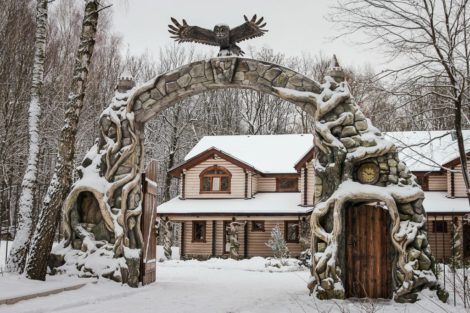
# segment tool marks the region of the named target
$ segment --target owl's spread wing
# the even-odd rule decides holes
[[[262,23],[264,19],[263,17],[257,20],[256,13],[250,21],[244,14],[245,23],[242,24],[231,30],[230,31],[230,39],[231,43],[236,43],[245,40],[265,35],[263,34],[269,30],[264,29],[267,23]]]
[[[182,25],[174,18],[170,18],[174,25],[169,24],[168,27],[169,27],[168,31],[172,34],[171,38],[178,42],[195,42],[215,46],[219,46],[215,38],[215,33],[210,30],[196,26],[189,26],[186,21],[187,20],[182,19]]]

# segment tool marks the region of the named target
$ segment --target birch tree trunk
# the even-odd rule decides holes
[[[31,98],[29,108],[29,150],[27,166],[22,182],[22,188],[19,203],[18,226],[10,253],[7,265],[8,270],[12,272],[22,272],[24,269],[26,258],[32,233],[32,219],[34,195],[37,183],[37,170],[39,151],[39,143],[40,139],[39,128],[39,121],[41,113],[41,107],[40,100],[41,88],[43,84],[47,26],[48,4],[48,0],[38,0],[36,10],[36,23],[35,46],[35,51],[33,67],[31,91]]]
[[[39,280],[45,280],[48,259],[60,215],[62,205],[71,185],[73,167],[75,138],[77,131],[80,113],[82,108],[86,85],[88,78],[88,72],[95,43],[99,12],[100,0],[86,0],[79,45],[75,62],[71,89],[66,106],[64,125],[61,131],[56,165],[53,176],[47,191],[34,235],[32,239],[25,270],[28,278]]]

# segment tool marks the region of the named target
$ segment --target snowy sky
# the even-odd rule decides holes
[[[249,44],[258,47],[270,47],[289,56],[299,55],[304,52],[314,55],[322,51],[328,56],[336,52],[341,63],[346,65],[361,66],[369,63],[377,72],[385,67],[385,59],[381,57],[379,51],[355,44],[359,38],[357,36],[344,39],[332,40],[333,36],[339,34],[339,30],[331,23],[324,19],[333,0],[274,0],[270,1],[262,0],[246,0],[226,1],[204,0],[169,0],[165,1],[145,0],[129,0],[114,2],[114,29],[123,36],[124,42],[131,53],[141,53],[147,50],[155,56],[161,47],[171,43],[167,27],[170,22],[170,17],[174,17],[180,20],[184,17],[190,25],[195,25],[212,29],[215,24],[222,22],[234,27],[242,23],[244,14],[250,17],[255,13],[259,16],[264,16],[269,32],[262,37],[243,42],[239,45],[247,52]],[[208,51],[213,51],[214,57],[218,51],[218,47],[207,47]]]

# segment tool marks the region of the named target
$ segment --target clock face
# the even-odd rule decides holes
[[[378,166],[374,163],[364,163],[358,168],[357,173],[357,177],[359,181],[360,182],[366,184],[374,184],[378,181],[379,177],[379,170]]]

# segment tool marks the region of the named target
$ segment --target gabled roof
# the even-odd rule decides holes
[[[405,132],[389,132],[385,133],[385,137],[395,143],[398,148],[400,159],[405,162],[410,170],[414,172],[423,172],[440,171],[442,166],[458,157],[458,148],[456,140],[453,138],[452,131],[409,131]],[[464,130],[463,133],[466,150],[470,151],[470,130]]]
[[[210,148],[178,165],[169,170],[170,175],[177,176],[181,173],[183,169],[189,169],[198,164],[210,158],[217,156],[226,160],[240,167],[245,169],[250,170],[256,173],[260,173],[250,165],[224,152],[213,147]]]
[[[297,174],[295,167],[298,161],[313,148],[313,134],[295,134],[293,135],[259,135],[221,136],[204,136],[191,151],[185,156],[185,162],[170,170],[172,176],[184,168],[194,166],[197,161],[202,162],[204,157],[211,154],[216,153],[231,162],[236,161],[243,167],[247,167],[258,173],[265,174]]]
[[[302,158],[298,161],[294,167],[298,171],[308,162],[309,162],[313,159],[315,154],[314,150],[315,150],[313,146],[309,151],[306,152]]]

